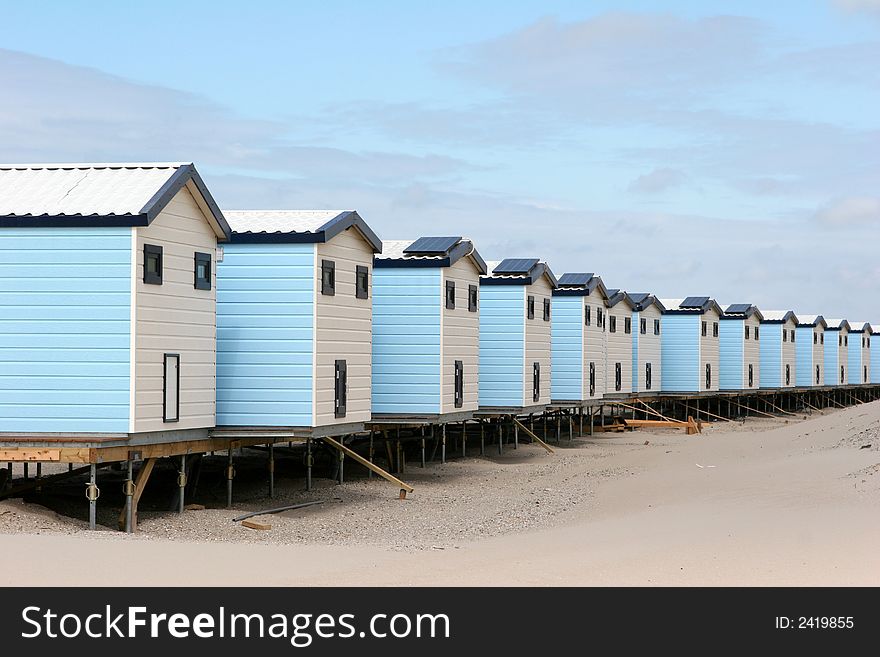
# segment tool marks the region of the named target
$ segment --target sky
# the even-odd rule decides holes
[[[406,239],[426,235],[462,235],[473,239],[485,260],[539,256],[556,272],[596,272],[611,287],[669,298],[710,295],[723,304],[741,303],[880,323],[880,259],[880,0],[589,2],[446,0],[442,3],[252,0],[245,2],[11,2],[0,0],[0,162],[193,161],[223,209],[356,209],[383,239]]]

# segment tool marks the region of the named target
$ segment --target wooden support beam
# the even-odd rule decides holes
[[[90,470],[90,466],[84,466],[75,469],[43,477],[38,480],[34,479],[26,482],[4,492],[0,492],[0,500],[12,497],[16,497],[24,493],[39,487],[43,488],[55,482],[86,473]]]
[[[726,422],[732,422],[729,419],[719,415],[714,414],[705,410],[699,409],[697,414],[701,413],[717,419],[722,420]],[[685,406],[689,411],[690,409],[686,404],[682,404],[681,402],[676,402]]]
[[[155,465],[156,458],[149,458],[143,462],[143,464],[137,475],[134,486],[134,493],[132,499],[132,531],[135,531],[137,527],[138,511],[138,504],[151,473]],[[120,530],[124,530],[126,511],[124,507],[120,514],[118,523]]]
[[[406,494],[413,492],[414,488],[372,463],[338,441],[330,437],[322,437],[321,440],[334,447],[382,477],[398,486],[400,490],[400,499],[405,499]]]
[[[784,414],[793,416],[797,416],[797,414],[796,413],[792,413],[781,408],[769,401],[767,401],[768,405],[771,407]]]
[[[536,441],[540,445],[549,453],[554,453],[554,451],[546,442],[541,439],[535,434],[527,427],[515,417],[513,419],[514,424],[519,427],[519,429],[523,431],[531,438]]]
[[[740,407],[757,414],[773,419],[781,419],[776,416],[762,411],[757,410],[742,404],[734,400],[733,403]]]

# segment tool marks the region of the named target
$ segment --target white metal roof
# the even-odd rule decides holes
[[[402,259],[407,256],[403,251],[416,240],[382,240],[382,252],[380,257],[383,259]]]
[[[348,211],[340,210],[249,210],[245,211],[229,210],[224,210],[224,214],[233,232],[238,233],[313,233],[319,231],[325,224]]]
[[[74,216],[139,214],[150,200],[175,173],[177,169],[190,163],[115,163],[111,164],[0,164],[0,216]]]
[[[665,308],[669,310],[675,310],[680,308],[680,304],[684,301],[684,298],[670,299],[662,298],[658,299]]]

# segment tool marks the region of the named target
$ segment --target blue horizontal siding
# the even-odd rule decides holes
[[[131,228],[1,228],[0,233],[0,432],[100,432],[127,433],[129,427],[131,243]]]
[[[782,388],[782,324],[761,324],[760,343],[760,388]]]
[[[872,384],[880,384],[880,334],[872,338],[870,350],[870,358],[872,366],[869,369],[869,379]]]
[[[312,426],[313,397],[313,325],[315,274],[313,244],[232,244],[224,246],[224,257],[217,267],[217,423],[221,426]]]
[[[826,331],[825,335],[824,356],[824,371],[825,385],[830,386],[836,386],[840,385],[840,374],[839,369],[841,364],[839,361],[839,351],[838,340],[840,335],[840,331]]]
[[[744,336],[745,324],[744,320],[730,319],[724,319],[719,322],[719,390],[740,390],[744,388]]]
[[[862,334],[850,334],[847,349],[847,375],[848,383],[852,385],[858,385],[863,383],[863,377],[862,348],[861,346]]]
[[[584,304],[580,297],[553,297],[553,313],[551,327],[552,353],[551,382],[551,399],[556,400],[584,400],[583,381],[584,362],[583,354]]]
[[[813,340],[814,330],[812,326],[800,326],[796,328],[795,359],[795,375],[796,385],[800,387],[807,387],[815,385],[815,364],[813,362],[813,351],[814,347]]]
[[[481,407],[504,406],[523,407],[524,389],[525,307],[523,285],[485,285],[480,288],[481,307],[480,312],[480,360],[479,403]],[[541,311],[536,307],[536,313]]]
[[[662,321],[661,348],[662,390],[670,392],[696,392],[701,390],[699,337],[701,316],[693,315],[664,314]]]
[[[441,409],[441,374],[440,370],[441,308],[444,299],[441,289],[441,273],[439,268],[381,268],[373,270],[372,402],[372,413],[413,414],[439,413]]]

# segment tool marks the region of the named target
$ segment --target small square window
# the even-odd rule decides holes
[[[585,305],[585,326],[590,326],[591,324],[591,308],[589,305]]]
[[[330,260],[322,260],[321,265],[321,295],[335,296],[335,262]]]
[[[445,305],[447,309],[455,309],[455,281],[446,281],[445,286],[446,296],[446,300]]]
[[[625,317],[624,320],[624,333],[629,334],[631,334],[632,326],[632,321],[630,317]]]
[[[647,322],[646,318],[640,318],[640,334],[647,334]]]
[[[356,298],[363,299],[369,299],[369,268],[366,266],[356,266]]]
[[[144,244],[144,271],[143,282],[147,284],[162,285],[163,281],[163,247],[149,244]]]
[[[609,316],[609,332],[612,333],[616,333],[617,327],[616,316],[611,315],[613,316]]]
[[[210,290],[212,277],[211,270],[211,255],[207,253],[202,253],[196,252],[194,258],[194,285],[195,289],[206,290]]]
[[[478,285],[469,285],[468,298],[468,312],[477,312],[479,302]]]
[[[661,329],[661,322],[659,319],[655,319],[654,322],[654,335],[660,335]]]
[[[551,321],[551,300],[546,297],[543,301],[543,320],[547,322]]]
[[[527,296],[527,319],[534,319],[535,313],[535,301],[534,296]]]

